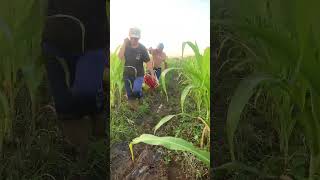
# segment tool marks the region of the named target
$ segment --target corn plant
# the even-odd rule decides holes
[[[117,99],[117,101],[118,106],[121,102],[122,92],[124,87],[123,76],[124,63],[119,59],[117,54],[118,54],[119,47],[117,47],[117,49],[111,54],[110,59],[110,105],[111,107],[115,106]]]
[[[142,134],[141,136],[134,139],[132,141],[129,145],[131,154],[132,156],[132,160],[134,161],[133,149],[133,145],[141,142],[146,143],[152,145],[160,145],[172,150],[176,150],[183,151],[191,152],[193,154],[207,166],[210,166],[210,152],[206,151],[200,149],[195,147],[189,142],[183,139],[168,136],[166,137],[160,137],[148,134]]]
[[[221,21],[217,20],[215,22],[228,26],[234,30],[237,35],[231,39],[240,44],[247,50],[247,58],[251,60],[255,65],[255,71],[248,77],[240,82],[229,105],[227,121],[227,128],[228,140],[231,152],[231,160],[236,161],[234,149],[234,137],[240,118],[242,111],[251,98],[257,91],[257,89],[262,88],[268,91],[268,96],[273,99],[274,105],[278,109],[277,114],[278,118],[277,131],[279,135],[281,149],[288,157],[288,145],[291,134],[296,132],[295,129],[296,123],[304,129],[304,134],[308,142],[310,154],[309,175],[309,179],[314,179],[319,178],[320,166],[320,133],[319,105],[320,83],[318,79],[319,72],[320,28],[317,18],[320,14],[316,7],[319,7],[320,2],[313,0],[307,2],[300,0],[296,0],[290,1],[286,0],[272,1],[274,0],[260,1],[247,0],[241,2],[233,1],[231,8],[233,15],[230,19]]]
[[[200,144],[203,149],[205,138],[210,139],[210,63],[210,48],[205,49],[204,54],[200,54],[199,49],[197,45],[190,42],[185,42],[182,46],[182,58],[185,46],[185,45],[189,45],[193,50],[195,54],[194,58],[183,60],[182,68],[175,67],[164,70],[161,76],[162,81],[161,83],[164,91],[168,101],[168,94],[167,96],[165,77],[167,73],[173,70],[177,70],[182,74],[183,78],[182,84],[186,86],[182,91],[180,100],[182,113],[173,115],[168,115],[161,119],[155,127],[154,133],[163,125],[169,121],[174,117],[184,116],[188,116],[199,121],[199,123],[204,123],[204,127]],[[152,135],[147,134],[143,134],[139,137],[134,139],[130,144],[130,148],[133,158],[132,145],[142,142],[153,145],[161,145],[167,148],[174,150],[179,150],[191,152],[193,154],[200,160],[208,166],[210,165],[210,153],[195,147],[189,142],[180,138],[168,137],[160,137]],[[195,117],[185,112],[184,104],[188,96],[195,100],[199,116]],[[202,109],[205,109],[205,114],[206,115],[202,116]]]
[[[40,80],[43,76],[43,70],[38,60],[40,60],[40,41],[44,9],[44,2],[37,0],[25,1],[27,0],[20,1],[16,0],[12,1],[5,0],[0,3],[0,50],[1,48],[0,57],[0,79],[2,83],[0,86],[0,94],[1,104],[0,109],[1,113],[0,122],[0,147],[6,138],[10,139],[11,135],[12,122],[15,117],[15,105],[14,101],[19,90],[25,84],[28,88],[32,102],[32,107],[33,115],[35,114],[37,107],[37,88],[40,84]],[[19,71],[23,73],[23,81],[20,81],[17,76]]]
[[[177,68],[175,67],[166,69],[161,75],[162,86],[168,101],[168,97],[166,89],[166,82],[165,78],[167,73],[173,70],[177,70],[181,74],[183,79],[181,84],[187,86],[182,90],[180,101],[182,113],[178,115],[186,115],[184,105],[187,98],[188,97],[192,98],[196,104],[199,116],[194,118],[199,120],[205,125],[202,134],[201,143],[202,145],[205,137],[209,139],[210,129],[210,48],[206,48],[203,55],[199,53],[199,49],[196,43],[194,44],[190,42],[184,42],[182,45],[182,58],[184,51],[186,45],[189,45],[192,49],[195,55],[194,58],[190,58],[182,60],[180,66],[183,68]],[[167,117],[170,117],[170,115],[160,120],[160,124],[167,121]],[[202,114],[202,109],[205,109],[206,114],[204,117]]]

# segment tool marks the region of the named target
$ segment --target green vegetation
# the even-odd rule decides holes
[[[300,0],[288,1],[284,0],[276,1],[269,0],[265,1],[255,1],[247,0],[240,3],[236,1],[230,1],[224,4],[220,2],[229,15],[216,14],[214,21],[216,28],[216,39],[219,44],[217,56],[219,61],[223,61],[221,67],[227,77],[227,68],[234,73],[241,73],[243,77],[238,83],[230,99],[226,121],[227,140],[233,166],[220,166],[218,173],[225,169],[235,169],[243,173],[243,177],[277,178],[287,176],[298,179],[308,178],[317,180],[320,176],[319,130],[320,126],[318,106],[320,89],[318,77],[320,38],[319,40],[320,27],[316,17],[320,15],[316,7],[320,5],[317,1],[304,2]],[[252,137],[247,134],[243,134],[245,125],[256,130],[250,132],[263,137],[255,137],[255,143],[261,143],[261,145],[250,146],[252,142],[247,139],[246,143],[241,136]],[[244,149],[261,152],[250,159],[250,154],[244,153]],[[236,148],[241,142],[245,144],[251,148]],[[256,173],[248,170],[247,165],[251,164],[249,168],[256,168]],[[243,172],[249,172],[253,176],[247,175]],[[309,162],[304,162],[301,157],[305,158]],[[261,150],[269,148],[269,152]],[[267,164],[271,162],[277,162],[274,164]],[[240,165],[239,161],[245,163]],[[230,171],[228,175],[232,176]]]
[[[111,111],[111,145],[116,144],[123,141],[130,142],[130,149],[133,161],[137,163],[137,156],[144,156],[139,154],[134,155],[135,149],[139,149],[140,145],[135,144],[143,143],[153,145],[159,145],[153,147],[154,151],[165,148],[168,148],[163,159],[169,167],[173,162],[172,159],[176,161],[186,174],[191,174],[191,177],[204,178],[208,178],[208,170],[207,168],[210,164],[209,141],[210,143],[210,105],[209,101],[210,97],[210,82],[209,69],[210,49],[205,49],[204,54],[200,54],[197,45],[187,41],[183,46],[188,45],[194,50],[196,56],[179,59],[168,59],[169,68],[163,71],[161,78],[161,87],[151,94],[147,88],[144,92],[144,101],[143,105],[139,107],[138,111],[134,113],[127,108],[123,82],[118,81],[122,79],[122,74],[117,74],[123,66],[119,61],[115,51],[111,56],[111,71],[114,67],[114,73],[110,73],[111,85],[111,94],[113,101]],[[198,159],[195,164],[191,162],[196,158]],[[150,133],[157,133],[157,136]]]
[[[103,142],[97,142],[90,145],[90,153],[87,167],[80,166],[72,149],[68,149],[63,140],[51,98],[48,93],[48,85],[44,65],[44,60],[41,55],[41,49],[40,44],[43,25],[46,1],[38,0],[1,0],[0,5],[0,104],[0,179],[66,179],[75,174],[90,174],[95,179],[105,179],[105,148]]]

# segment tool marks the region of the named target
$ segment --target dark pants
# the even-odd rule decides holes
[[[104,104],[103,95],[103,74],[105,62],[107,59],[107,53],[102,49],[88,51],[83,54],[71,54],[61,53],[58,49],[43,43],[43,53],[46,58],[46,68],[51,91],[54,99],[56,111],[60,117],[81,117],[85,115],[100,113],[103,111]]]
[[[128,99],[132,100],[138,98],[138,99],[142,98],[143,94],[142,93],[142,85],[144,81],[144,77],[142,76],[140,77],[125,77],[124,79],[125,87],[128,98]]]
[[[155,73],[158,80],[160,80],[161,72],[162,69],[160,68],[154,68]]]

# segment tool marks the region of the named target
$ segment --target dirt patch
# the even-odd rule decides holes
[[[177,162],[173,161],[169,164],[169,165],[167,169],[168,175],[168,179],[171,180],[179,180],[192,179],[194,178],[188,178],[186,174],[182,171],[181,172],[181,168]]]
[[[114,145],[111,149],[111,172],[112,176],[111,179],[118,180],[122,179],[131,180],[141,180],[156,179],[163,180],[167,179],[167,172],[166,167],[162,159],[163,152],[155,150],[152,146],[140,144],[134,146],[135,162],[132,161],[130,151],[128,146],[128,142],[123,142]]]

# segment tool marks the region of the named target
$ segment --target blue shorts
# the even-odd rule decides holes
[[[86,115],[98,113],[102,113],[105,103],[104,104],[103,88],[103,77],[104,67],[108,57],[106,52],[102,49],[88,51],[83,54],[62,54],[58,49],[48,45],[49,44],[43,44],[43,54],[46,59],[46,67],[51,93],[53,96],[57,114],[63,117],[75,117],[73,116],[80,117]]]
[[[139,99],[143,97],[142,90],[142,86],[144,81],[144,77],[142,76],[138,77],[125,77],[124,79],[125,87],[127,95],[130,100],[138,98]]]

